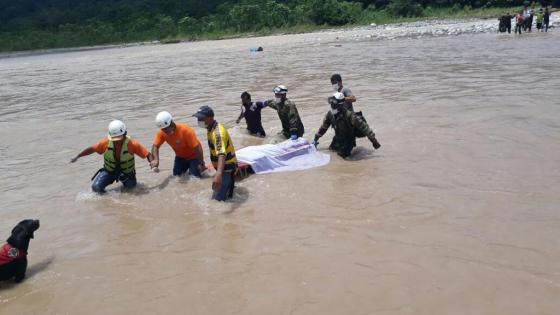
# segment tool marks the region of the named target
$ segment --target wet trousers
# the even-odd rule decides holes
[[[110,172],[104,169],[100,169],[93,179],[92,188],[93,191],[99,193],[105,193],[105,188],[116,181],[120,181],[123,185],[123,187],[129,189],[135,187],[137,183],[136,177],[134,172],[130,174],[118,174]]]
[[[189,160],[182,158],[176,156],[175,159],[173,169],[173,175],[175,176],[179,176],[185,174],[188,170],[192,176],[200,177],[201,176],[199,170],[198,165],[199,167],[199,160],[197,159]]]
[[[224,201],[232,197],[233,195],[235,178],[234,180],[234,171],[229,171],[231,172],[223,172],[222,175],[222,183],[220,188],[219,191],[214,191],[212,197],[212,199],[219,201]]]

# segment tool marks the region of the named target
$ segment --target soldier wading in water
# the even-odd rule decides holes
[[[296,140],[304,135],[304,126],[299,115],[296,105],[294,102],[287,98],[288,89],[282,85],[274,87],[273,92],[275,95],[275,100],[268,100],[264,102],[264,105],[276,110],[282,125],[282,130],[278,136],[283,140],[287,139]]]
[[[331,106],[331,110],[326,115],[320,128],[315,136],[313,143],[317,147],[318,139],[324,135],[331,125],[335,131],[335,135],[329,147],[329,149],[337,152],[341,157],[346,158],[350,156],[352,150],[356,145],[356,137],[367,137],[371,142],[374,148],[377,149],[381,146],[377,140],[374,133],[360,113],[355,113],[344,106],[345,100],[345,95],[337,91],[333,96],[329,97],[328,101]]]

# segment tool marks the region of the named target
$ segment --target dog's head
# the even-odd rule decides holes
[[[10,245],[17,248],[21,250],[27,251],[29,246],[30,239],[34,238],[34,233],[40,226],[39,220],[23,220],[16,225],[13,229],[10,236],[7,241]]]

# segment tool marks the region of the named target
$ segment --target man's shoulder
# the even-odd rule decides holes
[[[286,99],[284,103],[284,105],[291,106],[296,106],[295,102],[290,99]]]
[[[109,143],[109,139],[106,137],[105,137],[101,139],[94,145],[101,148],[102,147],[106,148],[107,146],[108,148]]]
[[[220,139],[224,137],[228,137],[230,135],[229,134],[226,127],[221,123],[217,122],[214,128],[210,130],[208,130],[208,135],[215,135],[213,136],[217,139]]]
[[[196,136],[195,130],[187,124],[185,123],[176,124],[176,133],[181,136]]]
[[[352,94],[352,92],[350,88],[345,86],[344,86],[341,91],[345,96],[351,96]]]
[[[134,138],[130,138],[128,144],[129,148],[136,151],[136,150],[140,150],[144,148],[145,148],[138,140]]]
[[[344,110],[344,117],[347,119],[352,120],[357,118],[358,117],[356,113],[350,110],[346,110],[348,109]]]
[[[188,125],[189,124],[183,123],[177,123],[176,121],[175,126],[176,124],[176,129],[180,131],[185,130],[190,131],[194,131],[193,128]]]
[[[129,139],[129,145],[132,144],[134,146],[141,146],[140,142],[136,139],[131,137]]]
[[[92,146],[93,150],[97,153],[99,154],[103,154],[107,149],[109,144],[109,141],[107,137],[101,139]]]
[[[225,125],[221,123],[218,123],[216,129],[217,130],[225,130],[223,131],[227,132],[227,129]]]
[[[166,135],[164,131],[161,129],[157,129],[156,134],[156,138],[158,138],[165,139]]]

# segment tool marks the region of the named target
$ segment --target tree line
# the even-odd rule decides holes
[[[229,34],[244,32],[263,31],[300,25],[331,25],[336,26],[362,22],[369,17],[381,14],[394,17],[410,17],[421,16],[433,7],[448,7],[458,10],[489,7],[507,7],[524,5],[524,0],[357,0],[352,1],[326,0],[242,0],[238,1],[204,0],[6,0],[0,0],[0,50],[20,50],[42,48],[75,46],[137,41],[168,38],[178,36],[195,39],[204,34]],[[560,0],[546,1],[546,5],[560,4]]]

